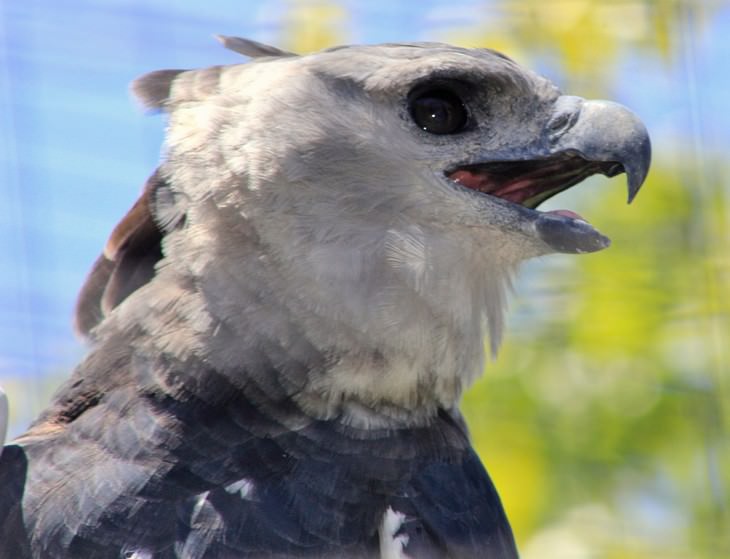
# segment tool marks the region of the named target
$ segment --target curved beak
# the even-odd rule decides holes
[[[539,211],[538,206],[547,199],[583,181],[586,177],[598,173],[611,177],[624,172],[628,175],[628,201],[632,202],[645,180],[651,163],[651,143],[646,127],[633,112],[619,104],[607,101],[589,101],[573,96],[560,96],[551,108],[550,116],[535,141],[506,155],[487,153],[482,161],[457,167],[446,173],[446,177],[466,188],[489,196],[480,196],[474,199],[484,210],[484,223],[496,222],[495,216],[499,216],[499,226],[504,230],[516,230],[536,241],[532,246],[536,255],[552,252],[573,253],[593,252],[608,247],[611,241],[599,232],[579,215],[567,210]]]
[[[626,172],[628,179],[628,203],[633,200],[646,178],[651,162],[651,144],[647,129],[638,117],[627,108],[617,103],[602,100],[588,101],[575,97],[562,96],[556,104],[556,111],[548,126],[548,132],[553,152],[574,152],[589,161],[617,163],[604,173],[608,176],[614,176],[622,172]]]

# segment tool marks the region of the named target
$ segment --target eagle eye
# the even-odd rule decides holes
[[[420,88],[409,96],[408,107],[411,116],[415,123],[423,130],[430,133],[440,135],[457,133],[463,130],[467,124],[468,114],[465,106],[460,96],[452,90],[441,85],[424,88]]]

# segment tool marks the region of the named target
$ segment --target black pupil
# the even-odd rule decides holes
[[[465,126],[467,119],[467,112],[461,99],[454,92],[444,89],[433,89],[422,92],[412,99],[410,106],[411,115],[416,124],[425,131],[435,134],[452,134],[461,131]]]

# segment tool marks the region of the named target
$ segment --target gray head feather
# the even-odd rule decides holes
[[[177,76],[186,70],[169,69],[167,70],[160,70],[151,72],[140,77],[133,81],[130,87],[133,94],[143,107],[147,109],[162,109],[170,96],[170,92],[173,82]]]
[[[216,35],[214,36],[228,49],[248,57],[254,58],[267,57],[280,57],[297,56],[296,54],[285,50],[249,39],[234,36]]]

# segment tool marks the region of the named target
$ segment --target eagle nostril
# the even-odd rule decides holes
[[[573,111],[569,112],[562,112],[554,116],[547,125],[547,129],[549,136],[552,141],[555,141],[567,132],[575,123],[579,115],[579,111]]]
[[[583,98],[572,96],[562,96],[556,101],[553,116],[545,127],[550,140],[555,141],[558,139],[574,126],[580,115]]]

